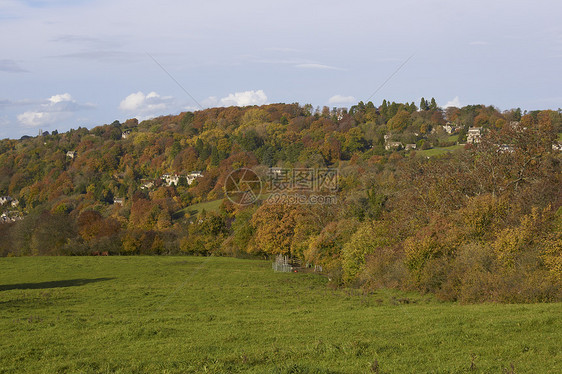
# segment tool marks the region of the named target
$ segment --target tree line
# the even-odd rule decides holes
[[[562,295],[562,185],[560,141],[562,118],[560,111],[501,111],[492,106],[476,105],[441,110],[434,100],[421,99],[420,105],[383,101],[381,105],[360,102],[348,109],[294,104],[216,108],[139,122],[135,119],[87,129],[83,128],[31,138],[0,141],[0,194],[19,199],[19,207],[0,206],[1,212],[17,209],[24,214],[24,220],[0,225],[0,254],[4,256],[47,255],[84,255],[106,252],[113,255],[156,254],[184,254],[264,257],[285,254],[309,264],[321,266],[336,286],[353,286],[368,289],[388,287],[430,292],[445,300],[523,302],[560,300]],[[296,168],[337,168],[339,175],[336,205],[267,204],[262,200],[245,207],[232,204],[224,195],[224,182],[230,171],[243,167],[251,168],[264,177],[269,167]],[[458,150],[427,158],[423,150],[463,143],[470,126],[483,129],[480,143],[460,146]],[[159,178],[165,173],[185,173],[198,170],[204,175],[191,185],[183,181],[170,187]],[[416,150],[386,149],[389,140],[416,145]],[[222,200],[218,209],[189,210],[194,204]],[[443,129],[446,123],[458,129],[452,134]],[[152,188],[141,188],[148,181],[154,182]],[[75,157],[66,156],[68,151],[75,151]],[[124,199],[116,205],[115,197]]]

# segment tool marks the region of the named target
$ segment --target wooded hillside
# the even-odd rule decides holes
[[[445,300],[522,302],[562,300],[562,234],[561,111],[522,112],[518,109],[501,112],[492,106],[477,105],[441,110],[434,101],[422,99],[420,105],[384,101],[380,106],[361,102],[348,110],[295,104],[275,104],[258,107],[215,108],[139,122],[135,119],[87,129],[0,141],[0,195],[7,198],[1,206],[0,255],[185,254],[246,256],[286,254],[307,264],[321,266],[335,285],[352,285],[367,289],[391,287],[432,292]],[[267,193],[256,203],[242,207],[225,199],[223,186],[230,172],[246,166],[265,178],[270,167],[338,170],[337,204],[264,203]],[[196,171],[202,174],[189,180],[187,176]]]

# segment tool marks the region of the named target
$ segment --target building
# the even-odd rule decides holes
[[[193,172],[192,172],[186,176],[188,185],[190,185],[198,178],[204,177],[200,171],[195,171]]]
[[[0,205],[3,205],[12,201],[13,199],[9,196],[3,196],[1,197],[0,198]]]
[[[130,130],[126,130],[122,132],[122,139],[127,139],[131,133],[131,131]]]
[[[480,127],[470,127],[467,134],[467,143],[469,144],[473,144],[480,143],[481,139],[482,128]]]
[[[9,223],[18,221],[23,219],[22,215],[20,212],[14,211],[9,211],[11,212],[6,212],[1,215],[0,216],[0,223]]]
[[[179,183],[180,175],[176,174],[173,175],[169,174],[165,174],[163,175],[162,175],[161,179],[169,186],[175,185],[176,187]]]
[[[498,145],[498,152],[503,153],[513,153],[515,150],[513,146],[514,145],[506,144],[500,144],[502,145]]]
[[[113,202],[114,203],[112,204],[119,205],[123,206],[125,202],[125,198],[115,197],[114,197]]]
[[[410,150],[414,150],[417,149],[417,145],[415,144],[406,144],[405,149],[406,151]]]
[[[398,150],[403,148],[403,144],[400,142],[390,141],[385,143],[385,150],[387,150],[388,151],[393,149]]]
[[[448,133],[448,134],[452,134],[456,132],[457,131],[457,127],[453,126],[452,124],[448,122],[447,124],[443,126],[444,131]]]
[[[74,159],[76,156],[76,151],[72,150],[73,151],[67,151],[66,156],[72,159]]]

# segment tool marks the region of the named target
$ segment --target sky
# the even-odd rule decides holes
[[[143,119],[215,106],[250,105],[285,102],[334,107],[348,107],[358,102],[372,100],[377,106],[384,100],[419,103],[421,97],[434,98],[441,107],[477,104],[493,105],[503,110],[519,107],[526,110],[562,108],[562,1],[490,0],[486,1],[430,0],[355,1],[311,0],[213,0],[195,1],[165,0],[148,2],[140,0],[0,0],[0,138],[16,138],[44,131],[66,131],[71,128],[92,127],[133,118]]]

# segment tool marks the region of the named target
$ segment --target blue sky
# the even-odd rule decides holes
[[[134,117],[142,119],[162,115],[211,106],[244,105],[283,102],[311,103],[315,106],[349,106],[368,97],[412,54],[411,60],[371,99],[377,104],[386,99],[419,103],[421,97],[435,97],[440,106],[476,104],[494,105],[503,110],[518,107],[529,110],[562,107],[562,24],[559,20],[562,4],[557,1],[479,1],[432,0],[354,1],[231,1],[222,0],[188,1],[166,0],[155,2],[124,0],[32,0],[24,1],[0,0],[0,138],[18,138],[24,134],[35,135],[39,129],[64,131],[81,126],[90,127]],[[196,101],[192,100],[158,64],[162,66]]]

